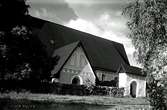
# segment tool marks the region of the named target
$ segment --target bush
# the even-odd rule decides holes
[[[124,91],[124,89],[122,88],[114,87],[100,86],[88,85],[90,86],[84,85],[77,85],[65,84],[55,83],[51,83],[47,81],[43,82],[39,81],[27,80],[20,80],[22,81],[14,80],[1,80],[0,83],[0,91],[3,92],[12,91],[21,92],[25,91],[23,92],[40,93],[49,93],[53,94],[70,95],[77,95],[81,96],[96,95],[106,96],[119,97],[123,97]]]
[[[94,85],[90,86],[82,85],[76,85],[64,84],[54,83],[56,84],[52,84],[52,90],[51,90],[53,94],[60,94],[65,95],[63,94],[76,95],[97,95],[106,96],[119,97],[123,97],[124,91],[124,89],[122,88],[115,87],[99,86],[92,86]]]

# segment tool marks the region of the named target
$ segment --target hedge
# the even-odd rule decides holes
[[[106,96],[119,97],[123,97],[124,93],[124,88],[113,87],[103,86],[93,86],[77,85],[63,84],[55,83],[57,84],[52,84],[52,90],[51,90],[53,94],[59,94],[63,95],[67,94],[72,95],[97,95]]]
[[[53,83],[48,82],[30,81],[0,81],[0,91],[3,92],[10,91],[18,91],[16,92],[28,91],[32,93],[49,93],[53,94],[70,95],[81,95],[79,96],[94,95],[108,96],[117,97],[123,97],[124,92],[124,88],[113,87],[103,86],[96,86],[76,85],[67,84]]]

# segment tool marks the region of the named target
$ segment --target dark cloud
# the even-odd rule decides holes
[[[76,19],[77,17],[77,16],[72,8],[70,7],[69,6],[64,0],[51,0],[53,1],[49,0],[47,3],[47,0],[43,1],[45,0],[34,0],[36,1],[32,1],[29,3],[31,7],[30,10],[30,14],[34,16],[39,17],[43,19],[45,19],[57,22],[66,22],[70,20],[71,19]]]

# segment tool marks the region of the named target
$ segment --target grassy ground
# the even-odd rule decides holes
[[[65,95],[61,95],[45,94],[40,94],[24,93],[20,93],[13,92],[9,93],[0,93],[0,99],[6,99],[4,98],[15,99],[26,99],[36,101],[46,101],[58,103],[81,103],[88,104],[105,105],[121,105],[119,104],[124,105],[148,105],[149,103],[146,98],[115,98],[107,96],[77,96]]]

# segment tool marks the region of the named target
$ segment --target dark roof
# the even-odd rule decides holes
[[[33,29],[33,33],[37,34],[40,39],[45,45],[49,55],[52,55],[54,52],[54,50],[74,42],[79,41],[84,45],[85,50],[88,55],[88,56],[93,68],[104,69],[116,72],[120,65],[121,64],[125,64],[130,65],[123,45],[119,43],[101,38],[90,34],[73,29],[54,23],[53,23],[36,18],[30,17],[31,20],[30,21],[32,25]],[[54,40],[54,45],[53,43]]]
[[[142,69],[138,67],[131,66],[127,65],[121,65],[120,68],[119,72],[122,73],[120,72],[125,73],[127,73],[135,75],[144,76],[145,76],[147,75],[143,74]]]
[[[120,66],[121,65],[126,65],[126,67],[124,66],[125,69],[128,73],[139,74],[141,73],[139,68],[131,66],[130,65],[129,61],[124,48],[123,44],[108,40],[83,32],[73,29],[54,23],[30,16],[27,22],[31,27],[34,35],[35,34],[36,34],[45,46],[49,56],[61,55],[59,56],[63,58],[59,60],[61,62],[68,57],[71,52],[78,43],[77,41],[80,41],[84,47],[85,52],[86,50],[87,55],[92,67],[94,70],[99,69],[111,71],[116,72]],[[56,67],[57,68],[61,67],[62,63]],[[68,50],[66,51],[61,51],[63,50]]]

